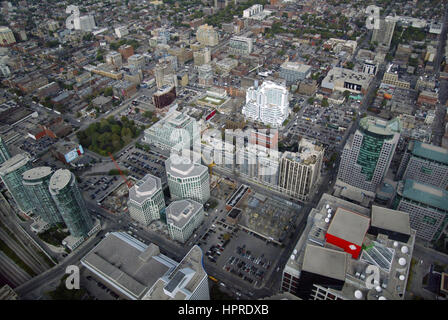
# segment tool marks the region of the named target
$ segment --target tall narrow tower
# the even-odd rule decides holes
[[[23,179],[23,184],[29,195],[35,209],[34,212],[42,218],[46,223],[53,224],[63,222],[62,217],[57,207],[55,202],[50,193],[49,186],[51,177],[53,170],[49,167],[37,167],[24,172],[22,175]]]
[[[9,159],[2,164],[0,168],[0,177],[4,183],[17,204],[20,210],[24,212],[24,213],[28,213],[33,210],[34,206],[32,202],[28,193],[23,184],[22,173],[32,168],[30,163],[30,159],[28,154],[22,153],[24,154],[19,154]]]
[[[88,233],[93,227],[93,220],[88,212],[86,204],[77,186],[75,177],[73,173],[66,169],[58,169],[53,175],[50,180],[49,189],[52,196],[61,214],[64,221],[72,236],[77,237],[86,237]]]

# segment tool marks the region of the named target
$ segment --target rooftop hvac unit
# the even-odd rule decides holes
[[[404,255],[405,254],[409,252],[409,250],[407,246],[403,246],[401,249],[401,251]]]
[[[400,258],[398,261],[398,262],[400,266],[405,266],[407,262],[405,258]]]
[[[361,291],[360,290],[356,290],[354,293],[355,298],[358,299],[358,300],[363,298],[363,295]]]

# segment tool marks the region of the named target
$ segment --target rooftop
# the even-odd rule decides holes
[[[335,215],[328,229],[328,233],[339,238],[355,244],[361,246],[370,224],[370,219],[357,213],[339,207],[336,211]]]
[[[162,277],[166,275],[175,268],[176,263],[167,257],[160,254],[159,249],[156,245],[152,244],[148,246],[123,232],[113,232],[107,234],[105,238],[81,260],[81,263],[89,269],[100,275],[103,279],[117,287],[128,296],[134,299],[139,299]]]
[[[147,292],[143,298],[143,300],[168,300],[172,299],[179,300],[185,300],[190,299],[191,296],[207,275],[203,267],[203,252],[199,246],[195,245],[191,249],[182,260],[179,264],[170,274],[163,277],[158,280],[151,289]]]
[[[387,136],[393,135],[401,131],[401,124],[399,118],[395,118],[389,121],[378,118],[372,116],[368,116],[360,119],[360,127],[367,131],[378,135]]]
[[[409,214],[401,211],[393,210],[373,205],[372,207],[371,222],[371,226],[377,227],[379,228],[410,235],[411,233],[410,221]]]
[[[438,146],[420,142],[421,141],[414,141],[412,149],[412,154],[417,156],[423,158],[439,162],[448,165],[448,149],[443,148]]]
[[[141,203],[156,193],[157,191],[162,189],[161,179],[150,174],[146,174],[143,178],[134,185],[129,191],[129,199],[138,203]]]
[[[3,176],[12,172],[13,172],[18,169],[27,164],[30,160],[30,159],[29,155],[25,153],[21,153],[14,156],[3,163],[0,167],[0,176]]]
[[[181,178],[192,177],[196,177],[201,175],[208,170],[207,167],[197,163],[194,163],[189,159],[174,154],[165,161],[166,172],[172,176]]]
[[[195,201],[188,199],[182,199],[184,200],[173,201],[166,209],[166,213],[167,223],[175,225],[176,227],[183,228],[186,224],[195,214],[201,210],[203,206],[199,203]]]
[[[50,167],[36,167],[38,168],[34,168],[27,171],[22,174],[24,180],[33,181],[42,179],[52,174],[52,168]]]
[[[313,273],[340,280],[345,280],[346,272],[346,267],[348,262],[349,256],[345,252],[333,250],[328,248],[308,244],[305,249],[304,260],[302,270]]]
[[[61,190],[67,186],[70,182],[73,174],[69,170],[65,169],[58,169],[53,175],[50,180],[50,182],[49,186],[51,190]]]
[[[406,179],[402,184],[402,196],[409,199],[444,210],[448,211],[448,191],[429,185],[417,182],[411,179]]]
[[[281,68],[292,70],[297,72],[306,73],[311,69],[311,66],[301,63],[297,62],[285,61],[281,66]]]

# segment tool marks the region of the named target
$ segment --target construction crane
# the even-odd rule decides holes
[[[208,165],[209,169],[209,173],[211,177],[213,173],[213,167],[217,165],[213,162],[212,163]]]
[[[109,152],[109,156],[112,160],[115,166],[119,172],[120,175],[127,185],[129,190],[132,186],[132,183],[126,179],[126,178],[119,166],[115,160],[112,154],[110,153]]]

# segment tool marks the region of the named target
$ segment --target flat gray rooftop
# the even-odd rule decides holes
[[[361,246],[370,224],[370,219],[357,213],[349,211],[340,207],[336,211],[334,216],[328,229],[328,233],[339,238],[355,244]]]
[[[167,260],[166,257],[160,255],[156,245],[147,246],[124,233],[109,233],[97,246],[82,259],[83,264],[101,275],[106,280],[121,288],[136,299],[141,298],[148,288],[152,287],[160,277],[164,276],[169,270],[176,266]]]
[[[192,163],[190,159],[185,158],[175,155],[173,155],[165,161],[166,172],[172,176],[181,178],[194,177],[199,176],[209,169],[207,167],[197,163]]]
[[[182,228],[202,207],[202,204],[199,203],[190,199],[183,199],[185,200],[180,200],[172,202],[166,209],[166,214],[167,222],[173,224],[178,227]]]
[[[371,225],[376,227],[409,235],[411,234],[410,219],[409,214],[405,212],[389,209],[373,205],[372,208]]]
[[[154,195],[157,191],[162,189],[162,186],[160,178],[147,174],[139,181],[129,190],[129,199],[134,201],[140,203]]]
[[[341,280],[345,281],[347,263],[348,261],[348,254],[344,252],[318,246],[307,244],[305,251],[303,265],[303,270],[312,273],[317,274],[335,279]]]

